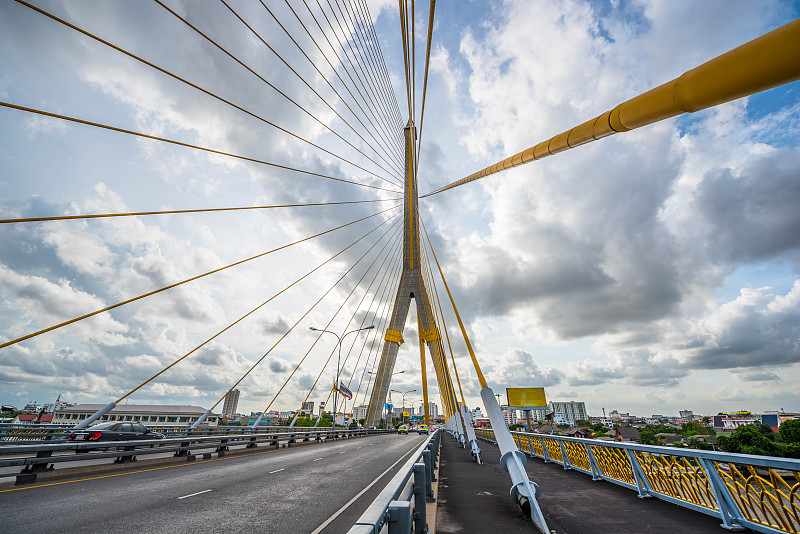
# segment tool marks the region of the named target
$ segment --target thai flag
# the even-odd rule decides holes
[[[348,399],[352,399],[353,394],[351,390],[347,387],[340,381],[340,384],[338,389],[342,396],[343,396]]]

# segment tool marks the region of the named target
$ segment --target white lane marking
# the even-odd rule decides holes
[[[345,454],[346,451],[343,451],[338,454]]]
[[[176,500],[181,500],[187,498],[202,494],[213,491],[211,490],[213,489],[208,489],[206,490],[187,495],[180,497]]]
[[[322,460],[324,458],[317,458],[313,460],[311,461],[314,462]]]
[[[373,486],[378,482],[399,463],[407,456],[417,449],[417,444],[404,454],[394,463],[390,466],[373,481],[349,501],[322,524],[310,534],[318,534],[350,506]]]
[[[277,470],[271,471],[270,470],[269,474],[273,474],[278,472],[286,470],[284,469],[286,468],[282,468]]]

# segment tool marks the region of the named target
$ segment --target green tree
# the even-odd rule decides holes
[[[800,444],[800,419],[786,420],[780,425],[778,435],[778,440],[787,444]]]
[[[775,434],[769,426],[765,424],[756,424],[739,426],[731,436],[720,436],[717,441],[719,449],[726,452],[770,456],[783,456],[783,448],[775,443]]]
[[[590,421],[582,419],[580,419],[575,421],[575,426],[580,427],[591,427],[592,425]]]
[[[597,423],[589,426],[591,428],[593,432],[607,432],[609,429],[603,426],[602,423]]]

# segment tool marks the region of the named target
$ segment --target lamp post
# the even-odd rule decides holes
[[[398,390],[392,390],[390,391],[395,392],[401,394],[402,398],[402,414],[405,414],[405,395],[408,393],[415,392],[418,390],[415,389],[404,392],[402,392]],[[403,419],[403,423],[405,423],[405,417],[406,416],[402,415]]]
[[[339,378],[341,358],[341,348],[342,342],[347,335],[364,330],[369,330],[375,328],[374,324],[369,326],[349,331],[341,336],[332,331],[310,327],[310,330],[315,331],[333,334],[337,339],[338,350],[337,367],[334,385],[334,411],[333,416],[332,429],[335,428],[337,413],[337,401],[339,382]]]

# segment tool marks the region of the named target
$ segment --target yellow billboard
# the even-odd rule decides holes
[[[543,408],[547,407],[547,403],[544,388],[540,387],[536,388],[506,388],[508,402],[508,406],[512,408],[523,409]]]

